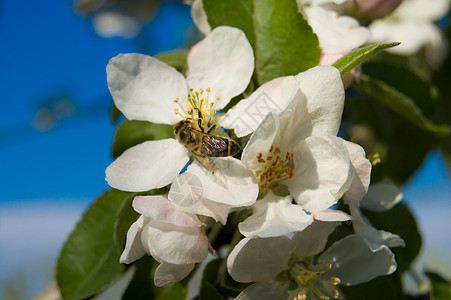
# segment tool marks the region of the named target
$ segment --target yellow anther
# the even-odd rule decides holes
[[[216,99],[217,101],[221,100],[221,97],[217,96],[216,95]]]
[[[339,297],[339,291],[336,289],[333,290],[333,296],[332,294],[333,299],[338,299]]]
[[[337,277],[331,277],[330,281],[332,285],[337,285],[342,281]]]
[[[209,86],[206,90],[208,93],[212,90],[210,88]]]
[[[178,103],[178,102],[180,99],[181,98],[177,98],[173,100],[173,102]]]
[[[201,95],[204,91],[201,87],[199,91],[200,93]]]
[[[176,107],[174,110],[175,115],[176,114],[180,113],[179,112],[179,111]]]

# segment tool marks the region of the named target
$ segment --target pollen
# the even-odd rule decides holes
[[[275,186],[278,181],[286,179],[292,179],[294,176],[293,168],[294,166],[293,161],[294,153],[286,152],[284,159],[280,156],[281,152],[280,148],[271,146],[269,152],[265,158],[264,158],[262,153],[260,153],[256,156],[256,160],[258,164],[258,166],[254,172],[258,181],[260,188],[266,191]]]

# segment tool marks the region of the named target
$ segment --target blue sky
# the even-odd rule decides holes
[[[60,246],[87,205],[98,195],[109,187],[104,180],[104,170],[111,161],[110,149],[114,128],[109,119],[111,100],[107,86],[105,68],[110,58],[120,53],[136,52],[152,54],[188,46],[191,37],[196,34],[189,13],[189,7],[172,2],[165,4],[151,23],[147,25],[139,41],[116,38],[105,39],[96,35],[89,20],[74,14],[71,1],[21,1],[5,0],[0,3],[0,99],[2,106],[0,113],[0,166],[2,173],[0,184],[0,258],[0,283],[6,276],[20,270],[28,274],[35,274],[41,259],[48,268],[46,275],[51,276],[51,268]],[[451,193],[451,178],[449,168],[439,153],[435,150],[428,158],[426,163],[404,188],[407,201],[412,204],[424,231],[429,234],[438,228],[433,216],[448,215],[447,222],[435,236],[431,235],[428,240],[445,246],[450,240],[449,218]],[[53,129],[43,132],[36,130],[31,121],[39,109],[46,105],[45,99],[63,94],[67,94],[73,103],[75,111],[72,116],[58,121]],[[44,287],[47,279],[32,283],[27,291],[29,298]],[[33,243],[33,254],[29,253],[29,243]]]

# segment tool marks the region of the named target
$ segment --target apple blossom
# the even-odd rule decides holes
[[[153,256],[160,264],[156,271],[154,279],[156,285],[160,286],[173,281],[179,281],[189,274],[194,267],[194,264],[202,261],[206,258],[208,251],[208,240],[203,234],[201,228],[202,224],[194,214],[189,214],[182,211],[173,203],[169,200],[161,196],[136,196],[133,201],[133,208],[141,215],[135,223],[133,223],[127,233],[126,244],[125,248],[120,258],[120,263],[130,263],[140,258],[145,254]]]
[[[330,222],[315,222],[304,231],[295,233],[291,239],[285,236],[266,238],[244,238],[234,247],[227,260],[227,268],[233,279],[239,282],[257,282],[244,289],[236,299],[240,300],[247,299],[317,299],[316,297],[329,297],[338,298],[339,294],[338,284],[347,285],[353,285],[368,281],[378,276],[394,273],[397,266],[393,255],[388,248],[382,248],[374,252],[370,251],[362,238],[358,235],[350,235],[334,243],[315,260],[314,257],[324,249],[329,235],[336,227],[338,223]],[[349,249],[352,249],[352,255],[349,255]]]
[[[184,119],[191,119],[194,124],[204,127],[210,123],[211,116],[215,113],[215,109],[221,109],[235,96],[243,92],[247,85],[253,72],[254,60],[252,49],[242,30],[226,26],[215,28],[203,41],[190,61],[187,78],[171,67],[153,57],[134,53],[130,54],[121,54],[111,59],[107,67],[107,79],[109,88],[116,106],[129,120],[141,120],[172,125]],[[172,182],[189,160],[188,150],[175,139],[163,139],[165,140],[147,141],[128,149],[106,169],[106,179],[110,186],[121,190],[132,191],[143,191],[164,186]]]
[[[437,0],[433,1],[423,0],[404,0],[392,13],[384,18],[375,20],[369,25],[369,29],[372,35],[370,41],[373,42],[383,42],[398,41],[402,43],[398,46],[386,50],[389,52],[398,55],[412,55],[418,53],[423,47],[426,51],[426,59],[434,66],[438,66],[444,58],[447,48],[442,46],[446,45],[446,40],[440,30],[434,23],[441,18],[448,12],[450,4],[449,0]]]

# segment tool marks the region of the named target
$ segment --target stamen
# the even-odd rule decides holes
[[[293,153],[287,152],[285,155],[285,159],[282,159],[280,155],[281,151],[278,147],[271,146],[271,147],[267,156],[265,160],[262,155],[264,154],[260,153],[256,156],[257,160],[257,163],[261,164],[253,171],[259,183],[260,189],[267,190],[271,188],[276,185],[278,181],[286,179],[290,179],[294,177],[294,172],[292,171],[293,163],[291,162],[294,155]]]

